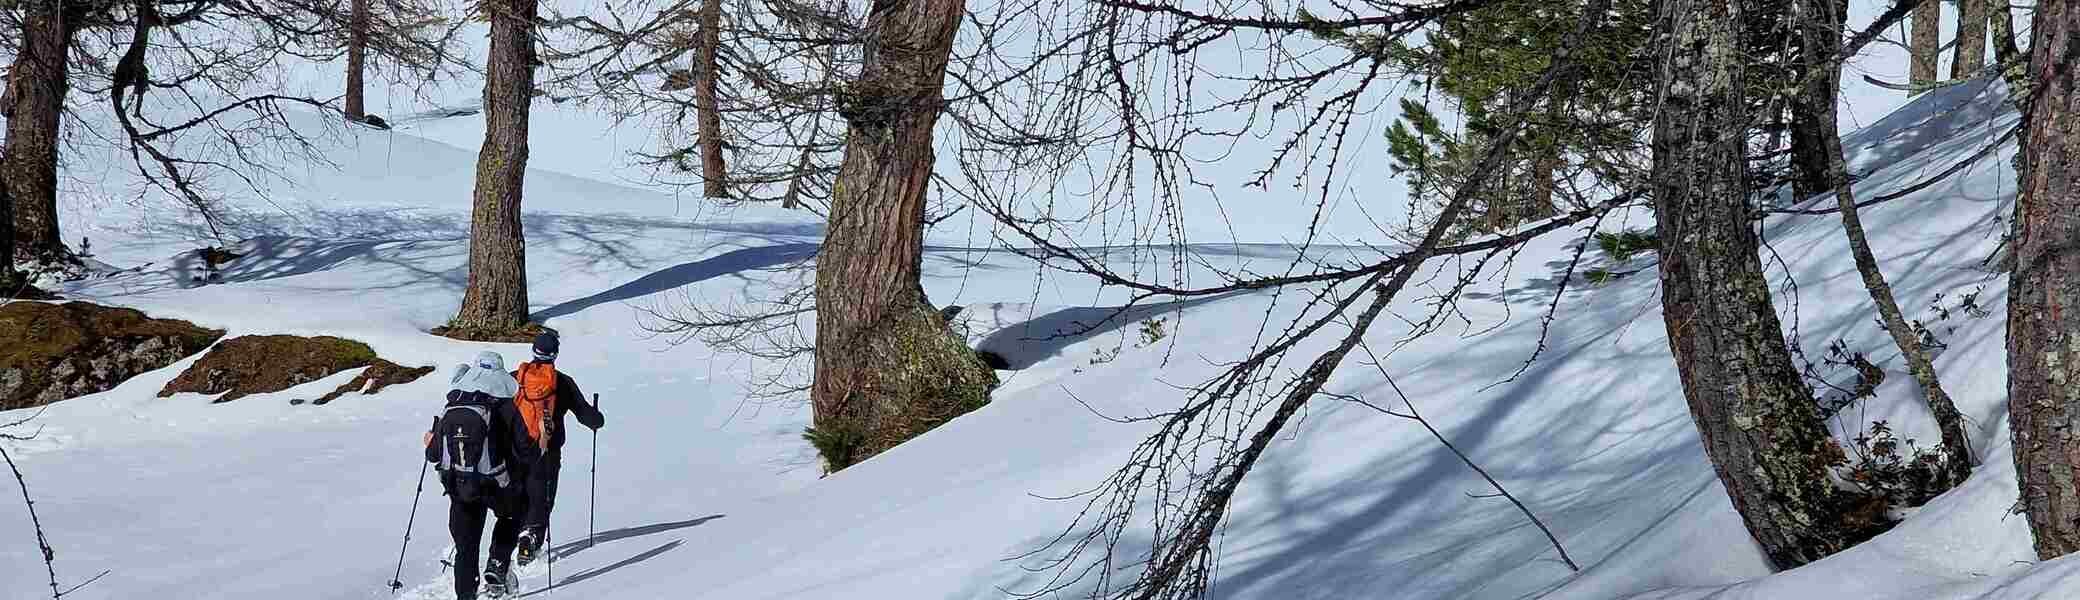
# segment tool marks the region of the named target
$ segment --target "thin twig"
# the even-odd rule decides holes
[[[1412,401],[1398,385],[1393,377],[1384,368],[1384,364],[1362,340],[1358,345],[1367,355],[1373,365],[1405,404],[1406,414],[1389,411],[1358,398],[1349,398],[1354,402],[1383,413],[1415,421],[1424,427],[1433,437],[1491,485],[1501,497],[1506,498],[1522,512],[1547,537],[1562,559],[1571,569],[1578,572],[1582,569],[1573,561],[1552,531],[1530,509],[1484,469],[1453,444],[1439,431],[1420,415]]]

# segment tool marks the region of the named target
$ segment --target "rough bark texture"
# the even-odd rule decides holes
[[[351,7],[346,52],[347,66],[345,89],[344,110],[346,118],[352,121],[360,121],[365,118],[364,93],[364,81],[366,62],[366,50],[370,24],[369,0],[351,0]]]
[[[1800,55],[1812,60],[1826,61],[1825,71],[1818,76],[1808,76],[1814,67],[1808,66],[1793,70],[1794,76],[1799,77],[1799,87],[1789,100],[1792,145],[1791,150],[1793,202],[1800,202],[1831,189],[1830,165],[1825,136],[1835,133],[1833,124],[1822,124],[1818,117],[1823,113],[1830,115],[1835,113],[1841,66],[1828,59],[1841,52],[1841,36],[1821,36],[1801,35],[1797,42],[1801,48]],[[1847,14],[1847,0],[1829,0],[1825,2],[1799,0],[1801,9],[1809,11],[1832,10],[1835,15]],[[1835,22],[1834,31],[1841,32],[1840,22]]]
[[[1658,87],[1666,102],[1657,113],[1653,135],[1653,172],[1666,327],[1687,400],[1707,452],[1735,508],[1772,562],[1781,569],[1802,565],[1842,549],[1852,542],[1850,528],[1843,523],[1828,469],[1843,459],[1790,355],[1761,264],[1753,209],[1747,194],[1745,138],[1749,124],[1748,79],[1734,33],[1751,16],[1741,0],[1663,0],[1659,14],[1667,44]]]
[[[11,68],[12,104],[8,109],[7,136],[0,172],[16,202],[12,216],[15,232],[15,250],[21,258],[44,261],[68,256],[60,235],[56,202],[59,131],[65,97],[69,89],[67,51],[77,31],[81,3],[67,2],[23,2],[20,49]]]
[[[2048,560],[2080,549],[2080,487],[2076,487],[2075,470],[2080,463],[2080,442],[2073,424],[2080,416],[2080,252],[2074,249],[2080,242],[2080,121],[2074,113],[2080,106],[2080,6],[2069,0],[2051,0],[2037,4],[2030,63],[2032,90],[2027,118],[2029,178],[2023,181],[2017,209],[2017,265],[2011,276],[2009,311],[2009,397],[2018,481],[2039,557]]]
[[[698,13],[698,30],[696,42],[695,89],[699,140],[701,147],[704,197],[723,198],[727,196],[724,158],[717,91],[719,72],[718,56],[721,0],[703,0]]]
[[[1987,26],[1989,18],[1988,2],[1995,0],[1959,0],[1959,17],[1954,58],[1949,75],[1949,79],[1962,79],[1972,76],[1985,67]]]
[[[527,326],[528,310],[524,242],[521,220],[522,189],[528,156],[529,107],[533,93],[533,25],[538,11],[534,0],[499,0],[486,3],[492,20],[490,56],[484,95],[486,130],[477,165],[471,233],[468,283],[461,309],[449,326],[449,336],[471,339],[496,339]]]
[[[1940,34],[1941,0],[1925,0],[1917,6],[1911,18],[1911,29],[1909,41],[1910,59],[1910,84],[1925,84],[1937,81],[1940,52]],[[1926,90],[1926,86],[1917,85],[1909,94],[1914,95]]]
[[[1907,362],[1909,372],[1920,387],[1940,431],[1947,460],[1945,468],[1949,481],[1939,487],[1949,488],[1967,479],[1975,462],[1961,413],[1940,383],[1929,356],[1904,317],[1895,296],[1874,255],[1862,226],[1839,135],[1837,106],[1831,101],[1839,85],[1840,67],[1825,58],[1834,55],[1841,41],[1846,8],[1832,0],[1799,0],[1801,36],[1806,45],[1826,50],[1821,53],[1807,53],[1804,71],[1819,71],[1809,79],[1823,83],[1828,102],[1812,108],[1810,115],[1799,115],[1813,122],[1827,166],[1825,173],[1829,190],[1835,194],[1843,226],[1857,269],[1886,329]]]
[[[0,171],[0,300],[11,298],[19,278],[16,268],[13,211],[14,202],[8,186],[4,180],[5,173]],[[5,164],[5,159],[0,157],[0,164]]]
[[[810,434],[835,472],[985,403],[996,376],[949,329],[940,314],[927,303],[919,281],[927,183],[933,168],[932,131],[940,111],[943,77],[964,5],[962,0],[901,0],[875,3],[868,19],[870,32],[860,78],[849,87],[841,112],[848,121],[848,136],[817,270],[817,346],[812,398],[814,426]]]

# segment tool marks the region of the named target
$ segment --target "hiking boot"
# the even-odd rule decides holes
[[[497,559],[492,559],[487,563],[483,578],[484,582],[481,592],[484,597],[493,599],[504,598],[510,595],[511,589],[511,580],[509,567],[505,561]]]
[[[538,528],[530,527],[522,531],[517,540],[516,560],[519,565],[526,566],[532,562],[540,549],[543,537],[541,532]]]

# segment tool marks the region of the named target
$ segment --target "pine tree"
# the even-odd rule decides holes
[[[1858,537],[1840,517],[1838,491],[1828,470],[1845,460],[1792,360],[1763,270],[1747,178],[1746,136],[1756,112],[1741,39],[1758,18],[1770,18],[1742,0],[1663,0],[1659,11],[1666,48],[1660,52],[1659,87],[1667,97],[1656,116],[1653,131],[1653,191],[1658,229],[1665,324],[1685,395],[1707,452],[1734,506],[1765,553],[1778,568],[1793,568],[1843,549]]]

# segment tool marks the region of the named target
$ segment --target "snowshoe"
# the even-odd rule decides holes
[[[495,599],[511,597],[515,589],[508,565],[502,560],[493,559],[489,561],[483,576],[482,597],[489,599]]]
[[[517,564],[524,567],[532,563],[539,551],[542,543],[542,533],[534,528],[528,528],[520,534],[517,541],[516,560]]]

